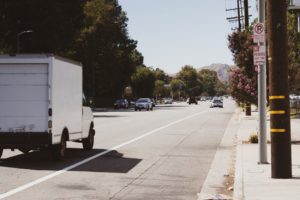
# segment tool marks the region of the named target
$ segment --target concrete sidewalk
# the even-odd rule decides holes
[[[272,200],[295,199],[300,199],[300,144],[292,144],[292,169],[293,179],[271,179],[271,164],[262,165],[258,164],[259,154],[258,144],[250,144],[245,141],[249,140],[250,135],[257,131],[258,122],[257,119],[257,113],[254,112],[252,116],[246,117],[242,112],[240,115],[240,124],[238,132],[238,144],[237,146],[234,191],[233,200]],[[296,143],[300,141],[300,119],[291,119],[291,134],[292,142]],[[271,159],[270,144],[268,144],[268,158],[269,164]],[[267,132],[269,141],[269,129]],[[268,123],[267,127],[269,127]]]

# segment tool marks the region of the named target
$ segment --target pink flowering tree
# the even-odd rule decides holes
[[[231,70],[231,77],[229,83],[229,88],[231,95],[235,98],[237,102],[244,102],[246,101],[250,103],[257,104],[257,79],[252,77],[252,78],[247,76],[243,70],[244,69],[239,68],[235,68]]]
[[[252,34],[250,30],[245,30],[241,32],[235,32],[228,36],[229,45],[229,49],[230,49],[233,55],[235,63],[237,67],[231,70],[231,77],[229,83],[229,89],[233,97],[240,103],[244,103],[249,105],[252,104],[257,104],[257,68],[253,62],[253,43]]]

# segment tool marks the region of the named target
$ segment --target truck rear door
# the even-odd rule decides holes
[[[47,132],[48,128],[48,64],[0,64],[0,132]]]

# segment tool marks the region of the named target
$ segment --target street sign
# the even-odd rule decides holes
[[[265,43],[265,28],[263,23],[256,23],[255,25],[254,23],[253,32],[254,33],[253,36],[254,43]]]
[[[254,46],[253,49],[254,65],[262,65],[266,64],[266,50],[265,46]]]

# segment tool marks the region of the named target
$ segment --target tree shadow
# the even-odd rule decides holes
[[[62,161],[51,161],[51,152],[47,150],[41,151],[34,151],[27,154],[22,154],[0,160],[0,167],[4,167],[21,169],[57,171],[65,168],[79,162],[83,160],[101,153],[103,153],[108,150],[102,149],[96,149],[89,151],[85,151],[81,149],[73,148],[68,148],[67,150],[65,159]],[[132,169],[139,163],[141,162],[141,159],[123,157],[123,154],[115,150],[109,152],[90,161],[69,171],[79,171],[96,172],[119,173],[128,173]]]
[[[179,105],[167,104],[165,105],[160,105],[155,107],[154,110],[173,110],[180,109],[190,106],[188,105]]]
[[[94,116],[93,114],[94,118],[114,118],[123,117],[125,116],[115,115],[104,115],[94,114]]]

